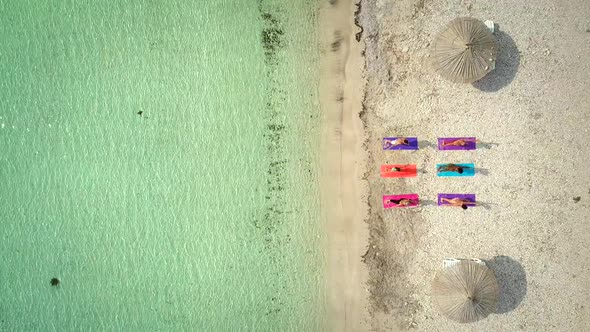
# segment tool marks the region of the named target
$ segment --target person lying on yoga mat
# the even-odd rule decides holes
[[[390,203],[391,203],[402,206],[409,206],[415,203],[413,200],[405,198],[401,198],[403,199],[391,199],[385,202]]]
[[[437,171],[440,173],[441,172],[456,172],[460,174],[462,174],[464,169],[466,168],[470,168],[467,166],[462,166],[454,164],[445,164],[447,165],[442,165],[438,167]]]
[[[402,169],[399,167],[394,166],[389,169],[385,171],[389,172],[400,172]]]
[[[385,143],[385,148],[396,147],[394,146],[405,145],[409,145],[409,140],[406,138],[402,137],[391,140],[386,140]]]
[[[473,202],[467,199],[457,198],[447,199],[449,198],[441,198],[441,202],[446,204],[447,205],[460,207],[465,210],[470,206],[475,206],[478,204],[475,202]]]
[[[474,142],[479,143],[479,140],[475,139],[467,139],[461,138],[463,139],[458,139],[448,142],[443,142],[442,144],[443,148],[445,146],[462,146],[462,147],[466,145],[470,142]]]

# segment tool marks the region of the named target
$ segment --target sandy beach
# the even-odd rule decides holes
[[[321,67],[320,94],[323,117],[321,187],[322,217],[328,236],[326,245],[328,258],[327,268],[328,308],[329,321],[333,331],[364,331],[369,329],[369,322],[366,283],[368,276],[367,268],[360,259],[367,246],[368,230],[364,222],[368,215],[367,197],[368,189],[367,182],[361,180],[366,170],[366,151],[363,147],[364,137],[363,126],[359,116],[364,85],[362,74],[364,62],[361,56],[362,44],[356,41],[358,30],[354,24],[354,16],[358,9],[352,0],[323,2],[320,13],[321,49]]]
[[[587,164],[590,154],[589,63],[586,56],[590,53],[590,2],[579,0],[564,2],[537,0],[532,2],[494,1],[400,1],[363,1],[359,17],[363,30],[366,84],[362,116],[366,136],[369,215],[366,219],[369,231],[368,250],[363,258],[368,270],[367,331],[391,331],[413,329],[425,331],[590,331],[590,311],[586,301],[590,294],[589,259],[590,255],[590,178]],[[435,36],[452,18],[468,16],[496,22],[496,36],[501,49],[495,71],[475,84],[459,85],[448,82],[433,73],[429,65],[429,46]],[[495,272],[501,288],[501,297],[496,313],[477,323],[465,325],[452,323],[434,310],[430,298],[430,284],[445,257],[482,258]],[[435,207],[436,195],[442,192],[475,193],[484,206],[466,210]],[[437,151],[435,144],[438,136],[476,136],[484,142],[476,151]],[[435,164],[442,162],[474,162],[478,171],[474,178],[436,178]],[[415,193],[421,195],[422,207],[411,210],[382,210],[382,194]],[[378,166],[384,163],[417,164],[420,172],[416,179],[381,179]],[[421,150],[413,152],[382,151],[382,136],[419,136]]]

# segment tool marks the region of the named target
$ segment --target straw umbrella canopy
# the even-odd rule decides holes
[[[499,296],[499,287],[493,271],[484,265],[471,261],[464,260],[439,272],[432,283],[432,289],[433,303],[442,314],[450,319],[462,323],[470,323],[484,318],[491,313],[495,311]]]
[[[453,20],[446,27],[434,40],[432,48],[433,67],[440,75],[449,80],[458,83],[471,83],[482,78],[494,68],[497,55],[498,47],[495,39],[492,33],[484,23],[476,19],[467,17],[461,17]]]

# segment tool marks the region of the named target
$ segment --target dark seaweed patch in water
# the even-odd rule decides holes
[[[286,216],[296,211],[288,211],[285,191],[289,189],[285,174],[291,161],[285,157],[284,135],[290,130],[284,121],[285,104],[287,93],[282,87],[281,49],[285,43],[285,30],[278,14],[281,8],[271,4],[264,0],[258,0],[258,7],[262,23],[261,42],[265,58],[266,89],[265,93],[264,114],[266,121],[266,125],[263,135],[266,144],[267,176],[265,188],[265,207],[261,214],[254,220],[254,225],[261,235],[264,249],[261,253],[268,261],[269,267],[275,275],[280,277],[288,264],[283,253],[288,247],[291,240],[288,232],[291,228],[283,225],[292,220]],[[273,293],[268,297],[266,315],[274,315],[287,312],[289,306],[284,300],[286,285],[282,282],[277,283],[272,282],[266,287]]]
[[[269,13],[262,13],[261,16],[262,19],[269,24],[274,25],[278,25],[278,20]]]
[[[262,32],[262,41],[264,49],[271,52],[275,52],[281,46],[282,42],[282,35],[284,34],[283,30],[274,27],[265,28]]]
[[[261,40],[265,55],[265,61],[268,65],[272,64],[276,65],[278,62],[277,51],[283,47],[283,38],[284,32],[280,20],[274,15],[268,11],[263,9],[262,3],[259,0],[259,9],[264,25],[261,35]],[[273,68],[267,68],[267,71],[273,71]]]
[[[267,127],[270,131],[277,132],[279,132],[285,130],[285,126],[281,124],[268,124]]]

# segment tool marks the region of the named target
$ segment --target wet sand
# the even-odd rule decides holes
[[[320,95],[323,115],[322,166],[321,178],[322,198],[322,216],[328,232],[328,276],[327,285],[328,289],[329,319],[333,331],[364,331],[368,329],[367,302],[366,292],[367,269],[361,261],[361,256],[365,250],[368,234],[365,222],[367,213],[366,196],[368,189],[366,182],[361,180],[366,166],[363,147],[364,135],[362,123],[359,116],[364,82],[361,75],[364,61],[361,56],[362,44],[354,39],[358,30],[354,25],[354,13],[356,8],[352,0],[333,0],[322,3],[320,23],[321,39],[321,68]]]
[[[531,2],[495,1],[403,1],[362,1],[362,11],[359,17],[364,30],[366,97],[363,102],[366,111],[361,113],[367,140],[367,178],[369,186],[369,241],[364,260],[368,269],[368,330],[385,331],[413,329],[424,331],[590,331],[590,308],[586,303],[590,293],[590,175],[590,124],[590,63],[586,60],[590,51],[590,2],[579,0],[564,2],[537,0]],[[473,85],[458,85],[443,80],[429,69],[428,47],[435,36],[452,18],[470,16],[496,22],[496,35],[501,49],[495,72]],[[453,324],[435,311],[430,300],[430,284],[445,257],[480,258],[496,271],[502,291],[498,312],[479,322],[467,325]],[[436,195],[442,192],[475,193],[484,206],[466,210],[435,207]],[[472,151],[438,151],[435,146],[437,136],[475,136],[487,143]],[[381,194],[420,193],[423,207],[417,209],[384,211],[381,205]],[[435,165],[442,162],[474,162],[479,171],[474,178],[436,178]],[[414,179],[380,179],[378,166],[383,163],[415,163],[422,172]],[[381,137],[398,135],[417,136],[421,139],[419,152],[381,151]],[[348,268],[363,268],[351,263]]]

